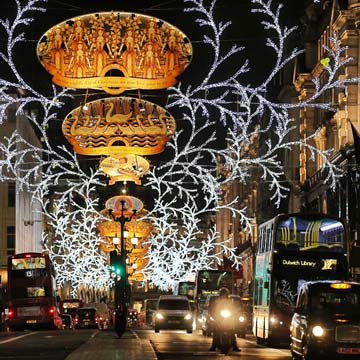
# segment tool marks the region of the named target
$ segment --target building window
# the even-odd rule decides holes
[[[15,207],[16,196],[14,195],[16,194],[15,183],[8,183],[8,207]]]
[[[15,226],[8,226],[7,229],[7,253],[8,255],[12,255],[15,254]]]

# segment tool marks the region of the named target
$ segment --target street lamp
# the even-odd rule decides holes
[[[126,256],[127,254],[125,238],[129,235],[125,233],[125,223],[130,221],[136,214],[136,208],[130,216],[124,216],[125,204],[125,200],[120,201],[121,206],[121,210],[120,215],[114,215],[112,211],[109,211],[114,221],[118,221],[120,224],[120,240],[116,235],[112,240],[115,247],[115,251],[117,252],[119,243],[120,243],[120,249],[119,262],[124,271],[120,275],[120,279],[115,278],[115,322],[114,327],[116,332],[120,337],[125,332],[126,326],[127,312],[130,299],[130,287],[128,283],[128,276],[126,266]],[[134,236],[131,240],[132,245],[135,246],[135,241],[133,241]]]
[[[126,266],[126,254],[127,256],[125,237],[125,224],[131,221],[136,214],[136,212],[143,208],[143,204],[141,200],[135,197],[126,195],[121,195],[110,198],[106,201],[105,206],[108,210],[110,216],[114,222],[120,223],[120,254],[118,254],[118,247],[116,247],[114,251],[116,255],[112,257],[118,262],[120,270],[118,272],[120,276],[116,276],[115,285],[115,319],[114,328],[120,338],[125,331],[126,327],[127,311],[130,300],[130,287],[128,281],[128,276]]]

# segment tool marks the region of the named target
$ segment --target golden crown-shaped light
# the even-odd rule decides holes
[[[156,18],[134,13],[118,12],[101,12],[79,16],[67,20],[52,27],[41,38],[37,46],[38,59],[48,72],[53,75],[53,82],[59,86],[74,88],[89,88],[102,89],[111,94],[119,94],[128,89],[156,89],[167,88],[176,82],[175,77],[182,73],[189,64],[192,56],[192,47],[190,42],[183,32],[165,21]]]
[[[130,154],[147,155],[156,154],[163,151],[165,144],[174,134],[176,127],[175,121],[171,114],[161,107],[153,103],[143,100],[126,97],[111,97],[113,98],[102,99],[86,103],[86,110],[81,106],[73,110],[68,114],[63,122],[62,127],[63,134],[73,146],[75,152],[86,155],[95,155],[104,154],[108,155],[121,154]]]
[[[100,162],[100,168],[106,175],[110,177],[109,184],[112,185],[118,181],[134,181],[136,185],[141,185],[141,181],[140,178],[149,171],[150,165],[148,161],[144,158],[138,155],[130,154],[126,154],[122,155],[116,155],[110,156],[106,158]]]

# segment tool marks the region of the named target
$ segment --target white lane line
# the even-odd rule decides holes
[[[6,343],[12,342],[25,337],[36,334],[36,332],[31,332],[23,335],[8,339],[1,341],[0,340],[0,345]]]

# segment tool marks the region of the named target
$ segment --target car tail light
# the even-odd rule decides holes
[[[50,315],[54,315],[55,313],[55,309],[52,307],[49,308],[49,313]]]
[[[75,316],[74,322],[77,324],[79,320],[78,317],[79,316]]]
[[[7,313],[7,317],[10,318],[14,317],[15,315],[15,310],[13,309],[9,309]]]

